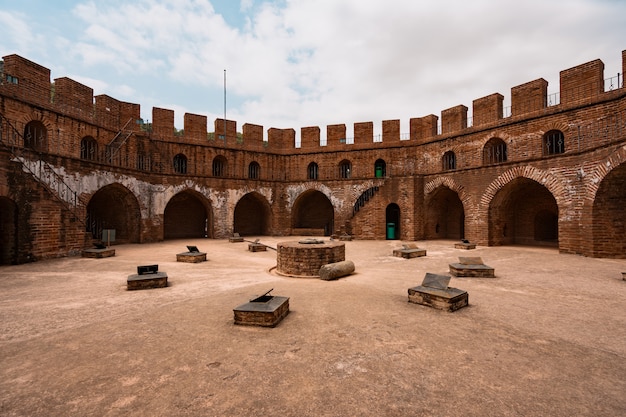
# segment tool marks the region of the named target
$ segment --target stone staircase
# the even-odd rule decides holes
[[[62,204],[63,207],[70,213],[72,217],[83,225],[87,231],[94,233],[90,228],[89,222],[85,219],[86,207],[86,202],[64,181],[63,177],[56,172],[51,165],[42,159],[40,154],[34,150],[24,146],[24,136],[6,119],[4,115],[0,114],[0,146],[8,151],[12,160],[20,163],[24,171],[32,175],[35,180],[48,191],[53,198]]]

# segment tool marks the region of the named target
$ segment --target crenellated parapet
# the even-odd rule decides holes
[[[559,93],[548,94],[548,82],[542,78],[511,87],[511,109],[504,108],[504,96],[498,92],[473,100],[471,110],[462,104],[441,111],[440,117],[433,114],[409,119],[409,132],[400,132],[401,120],[395,119],[382,121],[380,136],[374,137],[374,123],[369,121],[355,123],[348,130],[345,123],[282,129],[247,123],[243,124],[240,132],[236,121],[216,118],[211,127],[206,115],[184,113],[184,126],[179,131],[175,126],[175,115],[173,110],[156,107],[152,108],[152,122],[145,125],[140,115],[140,105],[121,101],[107,95],[94,96],[92,88],[66,77],[57,78],[51,83],[49,69],[15,54],[3,56],[0,92],[3,96],[27,103],[83,121],[112,132],[129,131],[145,136],[149,140],[156,140],[183,144],[283,154],[373,149],[411,145],[419,145],[490,128],[548,112],[560,111],[588,104],[624,92],[623,74],[626,70],[626,49],[622,53],[622,73],[607,80],[604,76],[604,63],[598,59],[559,72]],[[347,131],[353,131],[353,137],[347,137]]]

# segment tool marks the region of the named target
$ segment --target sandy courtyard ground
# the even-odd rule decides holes
[[[554,249],[519,247],[481,247],[471,251],[455,249],[452,241],[418,242],[428,250],[426,258],[404,259],[391,256],[401,241],[346,241],[346,259],[355,262],[356,274],[333,281],[281,277],[268,272],[276,263],[276,251],[248,252],[246,243],[230,243],[225,240],[186,240],[151,244],[114,246],[117,256],[103,259],[65,258],[24,265],[0,267],[0,416],[460,416],[626,416],[626,281],[622,281],[626,260],[596,259],[560,254]],[[448,263],[457,262],[459,256],[481,256],[486,264],[495,268],[496,278],[452,278],[450,286],[468,291],[470,305],[452,314],[407,302],[407,289],[420,284],[426,272],[448,274]],[[290,313],[275,329],[233,325],[233,308],[272,288],[272,295],[290,297]],[[169,275],[169,288],[127,292],[126,279],[139,265],[155,263]],[[176,256],[190,243],[207,253],[207,262],[195,264],[176,262]],[[277,242],[299,239],[261,237],[261,242],[275,247]]]

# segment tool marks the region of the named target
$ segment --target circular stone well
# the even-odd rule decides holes
[[[320,239],[309,238],[298,241],[281,242],[277,244],[277,264],[276,273],[283,275],[297,277],[319,277],[319,271],[322,266],[331,263],[339,262],[345,260],[345,243],[332,241],[326,242]]]

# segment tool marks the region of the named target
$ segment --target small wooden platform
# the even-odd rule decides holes
[[[94,248],[86,249],[82,251],[82,257],[85,258],[105,258],[115,256],[115,249],[106,247],[102,249],[98,248]]]
[[[408,244],[404,244],[402,248],[393,250],[393,256],[400,257],[407,259],[426,256],[426,249],[422,249],[413,243]]]
[[[243,325],[253,325],[265,327],[275,327],[289,312],[289,298],[287,297],[264,295],[239,306],[234,309],[234,324]]]
[[[492,267],[485,265],[480,257],[459,257],[459,262],[449,264],[450,273],[454,276],[459,277],[484,277],[491,278],[495,277],[495,271]]]

